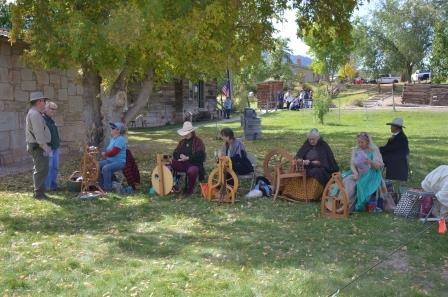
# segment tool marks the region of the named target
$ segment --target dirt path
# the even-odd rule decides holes
[[[421,111],[444,112],[448,112],[448,106],[432,106],[428,105],[406,104],[401,104],[401,96],[397,96],[391,97],[393,96],[389,93],[385,94],[374,95],[367,100],[364,107],[350,106],[345,107],[341,109],[348,110],[372,109],[377,110],[392,110],[394,101],[395,103],[396,110],[409,111]]]

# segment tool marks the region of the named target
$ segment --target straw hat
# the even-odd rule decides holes
[[[386,125],[390,125],[395,126],[402,128],[405,128],[404,123],[402,118],[398,117],[396,118],[391,122],[386,124]]]
[[[177,132],[180,136],[184,136],[196,130],[198,128],[194,127],[193,127],[192,123],[188,121],[187,121],[183,123],[183,127],[182,128],[177,130]]]

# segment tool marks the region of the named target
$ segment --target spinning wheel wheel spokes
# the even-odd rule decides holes
[[[281,173],[292,173],[294,169],[293,162],[294,164],[294,159],[292,155],[288,151],[284,149],[275,149],[270,151],[269,151],[264,160],[263,165],[264,176],[273,183],[275,182],[274,179],[277,169],[279,169]]]
[[[223,167],[222,171],[217,168],[213,169],[209,176],[208,180],[209,190],[208,196],[208,200],[213,201],[223,202],[230,203],[234,203],[235,198],[237,191],[239,183],[237,176],[233,170],[227,167]]]

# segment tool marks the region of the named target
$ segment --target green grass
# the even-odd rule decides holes
[[[1,179],[0,185],[0,290],[3,296],[327,296],[405,241],[412,239],[408,245],[397,253],[394,260],[377,267],[361,279],[341,292],[338,296],[446,296],[448,279],[447,236],[438,235],[434,224],[416,239],[412,236],[427,226],[412,220],[401,219],[388,214],[357,213],[344,220],[333,220],[320,217],[319,205],[315,203],[289,203],[264,199],[253,201],[244,200],[234,205],[211,204],[196,196],[190,199],[181,199],[174,196],[163,197],[147,196],[148,176],[152,169],[156,152],[171,152],[178,138],[173,127],[130,131],[130,142],[143,174],[142,192],[129,196],[112,195],[98,200],[81,202],[73,198],[73,194],[63,191],[52,194],[48,201],[35,201],[30,197],[31,173]],[[388,127],[384,124],[396,116],[404,116],[411,149],[410,162],[412,173],[409,185],[418,186],[423,177],[436,166],[446,163],[448,152],[448,136],[445,129],[447,112],[342,112],[340,122],[336,111],[329,113],[324,126],[317,124],[310,111],[282,111],[266,115],[263,119],[263,140],[245,143],[249,151],[256,152],[260,166],[266,151],[276,147],[284,147],[292,153],[301,145],[309,128],[317,127],[333,149],[342,168],[347,168],[351,149],[358,131],[371,131],[375,143],[384,144],[388,136]],[[198,129],[198,134],[205,140],[209,157],[222,144],[214,138],[216,131],[214,123]],[[77,161],[65,163],[60,173],[63,181],[78,165]],[[241,136],[241,129],[236,122],[231,126]],[[206,164],[209,169],[213,166],[210,159]]]

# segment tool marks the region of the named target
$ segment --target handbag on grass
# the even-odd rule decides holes
[[[425,192],[421,189],[409,189],[402,194],[401,198],[396,207],[394,213],[395,215],[400,216],[407,218],[414,218],[418,216],[420,211],[422,197],[434,194],[433,193]]]

